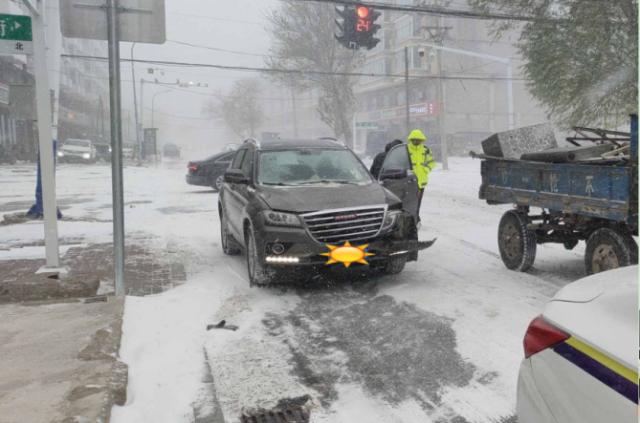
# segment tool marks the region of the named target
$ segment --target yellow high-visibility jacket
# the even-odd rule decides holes
[[[417,177],[419,188],[424,189],[428,183],[430,173],[436,166],[431,150],[422,143],[416,146],[408,142],[407,147],[412,165],[413,171]]]

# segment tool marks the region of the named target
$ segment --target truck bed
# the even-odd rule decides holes
[[[626,165],[600,165],[569,163],[560,164],[493,158],[485,158],[481,165],[482,183],[479,196],[490,204],[514,204],[542,208],[550,210],[627,223],[633,227],[637,227],[637,186],[633,183],[637,175],[637,167]]]

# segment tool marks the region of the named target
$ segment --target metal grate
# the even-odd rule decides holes
[[[281,410],[273,411],[261,411],[247,415],[243,415],[241,419],[241,423],[309,423],[309,413],[299,405]]]
[[[347,241],[356,241],[369,239],[375,237],[379,232],[384,220],[386,209],[386,205],[378,205],[354,208],[327,210],[311,213],[304,214],[302,217],[309,232],[317,241],[324,243],[341,243]]]

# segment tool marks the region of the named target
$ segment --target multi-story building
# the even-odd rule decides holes
[[[16,115],[10,105],[10,101],[15,99],[16,95],[24,93],[22,87],[32,87],[34,82],[33,74],[29,71],[26,56],[15,55],[0,55],[0,162],[8,160],[21,159],[26,160],[34,157],[37,150],[34,127],[31,119]],[[22,10],[16,3],[5,0],[0,0],[0,13],[13,14],[22,14]]]
[[[58,11],[58,0],[49,0],[47,4],[47,43],[49,84],[54,102],[54,136],[63,141],[68,138],[86,138],[98,143],[107,143],[109,138],[109,112],[108,69],[106,62],[60,57],[64,55],[107,56],[106,42],[99,41],[63,38],[60,34]],[[35,93],[32,61],[31,56],[10,55],[0,56],[0,145],[4,151],[10,151],[12,156],[25,160],[35,160],[38,149],[34,124],[35,114],[27,118],[14,116],[9,105],[9,100],[20,88],[27,87],[31,89],[19,91],[32,97]],[[17,14],[29,14],[19,1],[0,0],[0,13]]]
[[[514,32],[494,41],[486,21],[459,18],[441,18],[431,15],[396,12],[384,12],[380,19],[382,28],[379,32],[380,44],[366,54],[361,72],[394,76],[360,78],[355,90],[358,103],[356,117],[356,149],[364,152],[369,144],[370,154],[381,149],[384,143],[396,138],[405,138],[408,129],[418,128],[425,131],[436,154],[440,152],[439,116],[444,114],[445,132],[451,154],[466,153],[472,146],[492,133],[515,127],[538,123],[546,120],[544,113],[536,104],[528,92],[519,70],[521,62],[511,40],[518,35]],[[406,128],[406,121],[405,48],[408,52],[409,88],[409,112],[410,128]],[[439,86],[441,82],[444,101],[439,101]],[[438,58],[441,58],[442,78],[439,78]],[[412,0],[396,0],[402,4],[410,4]],[[442,33],[444,49],[438,49]],[[508,68],[513,75],[509,79]]]
[[[87,60],[75,58],[63,58],[60,62],[58,115],[58,138],[62,141],[69,138],[75,138],[90,139],[97,143],[107,143],[109,139],[109,99],[108,68],[106,63],[102,61]],[[106,43],[101,41],[78,39],[62,38],[62,53],[68,55],[105,57],[107,53]]]

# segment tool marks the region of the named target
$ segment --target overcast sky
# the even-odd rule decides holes
[[[175,41],[260,55],[268,52],[270,41],[265,28],[267,13],[279,4],[278,0],[166,0],[167,41],[164,45],[137,44],[134,51],[135,58],[230,65],[263,66],[263,57],[222,52],[182,45]],[[209,97],[182,91],[174,91],[156,96],[155,105],[156,109],[155,122],[162,132],[161,141],[166,142],[173,138],[177,143],[187,146],[191,144],[206,145],[209,137],[220,137],[220,132],[213,122],[202,119],[202,110]],[[147,73],[148,65],[136,64],[136,78],[157,79],[165,82],[186,81],[209,84],[208,88],[193,88],[188,91],[204,94],[216,91],[226,91],[235,79],[259,76],[255,73],[235,72],[210,69],[163,67],[152,75]],[[131,84],[126,82],[123,86],[123,108],[130,109],[132,104]],[[146,107],[150,109],[153,92],[166,91],[161,87],[146,86],[144,95]],[[122,80],[131,80],[130,64],[122,64]],[[124,59],[130,57],[130,43],[122,43],[121,55]],[[226,144],[225,140],[211,140],[215,146]],[[145,110],[146,121],[149,125],[150,111]]]

